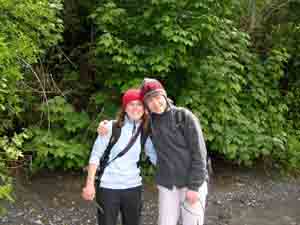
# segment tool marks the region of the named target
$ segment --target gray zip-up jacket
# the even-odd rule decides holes
[[[152,141],[157,152],[157,169],[156,180],[157,184],[165,187],[171,189],[175,186],[179,188],[183,187],[187,187],[191,190],[199,191],[198,189],[204,181],[208,179],[208,174],[206,164],[207,152],[201,127],[199,122],[195,115],[187,109],[171,106],[169,110],[161,114],[151,113]],[[182,113],[183,118],[179,125],[177,124],[176,117],[176,113]]]

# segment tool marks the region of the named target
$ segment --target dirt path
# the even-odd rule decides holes
[[[214,164],[214,175],[210,183],[210,194],[208,200],[205,225],[300,225],[300,179],[284,179],[275,174],[267,175],[257,170],[242,169],[227,165],[222,162],[218,162]],[[13,204],[7,204],[8,214],[0,218],[0,225],[79,225],[96,224],[95,215],[95,206],[91,203],[87,203],[80,198],[80,192],[84,179],[83,174],[58,172],[52,173],[45,172],[34,176],[28,181],[18,181],[16,188],[16,202]],[[144,196],[145,200],[143,214],[143,225],[155,225],[157,218],[157,195],[156,188],[152,185],[146,185]]]

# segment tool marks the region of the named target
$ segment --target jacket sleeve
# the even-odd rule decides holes
[[[156,151],[153,144],[151,140],[152,139],[148,137],[145,144],[145,153],[149,158],[152,164],[155,165],[157,164],[157,156]]]
[[[185,117],[184,133],[191,156],[191,164],[188,181],[188,188],[191,190],[197,191],[202,184],[208,177],[207,167],[206,163],[207,155],[207,151],[203,134],[200,123],[197,117],[193,113],[188,110],[185,110]]]
[[[112,121],[111,121],[107,124],[108,134],[104,136],[100,136],[98,135],[94,143],[91,154],[90,153],[89,164],[94,164],[98,166],[99,165],[99,161],[105,150],[108,144],[110,138],[112,134]]]

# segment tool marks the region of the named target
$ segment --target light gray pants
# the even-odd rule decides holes
[[[184,225],[203,225],[204,221],[205,206],[207,193],[208,193],[207,182],[204,182],[198,191],[199,195],[199,201],[193,205],[190,205],[185,199],[187,188],[179,188],[174,187],[170,190],[162,186],[158,185],[159,197],[159,212],[158,225],[176,225],[181,215],[182,223]]]

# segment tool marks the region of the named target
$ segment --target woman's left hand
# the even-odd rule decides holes
[[[82,195],[83,199],[90,201],[94,199],[95,195],[95,187],[92,185],[88,185],[84,187],[82,191]]]

